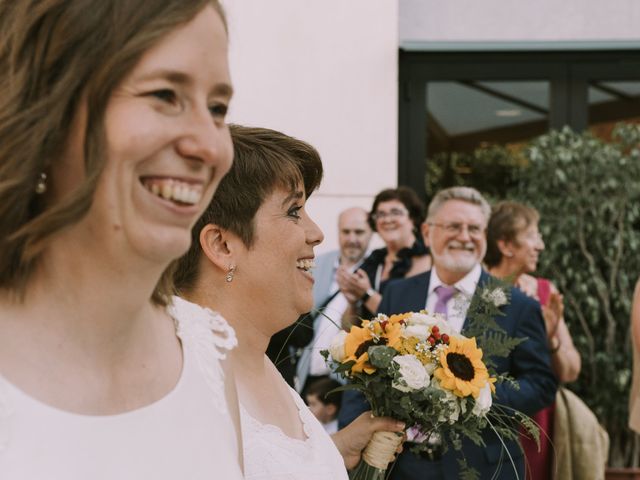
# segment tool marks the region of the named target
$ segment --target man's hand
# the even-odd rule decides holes
[[[355,272],[351,272],[348,268],[343,267],[339,267],[336,273],[336,280],[341,291],[350,303],[354,303],[361,299],[371,286],[368,276],[364,271],[360,269]]]

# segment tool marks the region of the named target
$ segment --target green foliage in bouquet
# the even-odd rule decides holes
[[[467,315],[469,322],[463,333],[467,336],[476,338],[479,347],[483,350],[485,364],[490,367],[495,367],[495,357],[507,357],[512,350],[526,339],[510,337],[503,328],[499,326],[495,319],[500,316],[505,316],[502,307],[510,302],[510,286],[505,282],[491,277],[485,284],[480,292],[471,299]]]
[[[538,431],[532,421],[522,414],[492,403],[493,382],[509,382],[517,389],[515,382],[495,372],[495,357],[506,356],[524,339],[511,339],[495,320],[509,301],[510,286],[496,280],[489,280],[472,299],[460,299],[469,305],[467,313],[470,323],[463,335],[456,333],[442,317],[424,312],[412,312],[390,316],[380,315],[371,320],[364,320],[361,327],[353,327],[349,333],[341,332],[328,351],[322,352],[333,371],[350,380],[341,390],[355,389],[363,392],[374,414],[380,416],[392,416],[410,426],[410,440],[416,442],[411,451],[432,454],[435,444],[442,451],[452,448],[460,450],[465,437],[479,446],[484,446],[482,434],[485,429],[491,429],[504,441],[517,439],[521,424],[537,439]],[[358,479],[383,478],[384,468],[372,469],[371,464],[359,466],[352,478]],[[462,459],[463,474],[471,480],[478,479],[478,472],[468,467]],[[513,459],[504,458],[508,466]],[[510,455],[505,447],[505,458]]]

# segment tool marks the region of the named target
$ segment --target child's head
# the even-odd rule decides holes
[[[306,392],[305,399],[311,411],[321,423],[328,423],[335,419],[340,408],[342,396],[342,392],[336,392],[326,395],[330,392],[341,385],[338,381],[328,378],[323,378],[311,383]]]

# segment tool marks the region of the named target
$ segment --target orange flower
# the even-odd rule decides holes
[[[369,359],[367,349],[374,344],[372,332],[369,328],[353,326],[345,339],[345,357],[343,362],[354,361],[356,362],[351,369],[352,373],[360,373],[363,371],[368,374],[374,373],[375,368],[368,363]]]
[[[393,323],[389,322],[389,323],[385,325],[383,336],[386,340],[386,345],[393,348],[397,351],[400,351],[401,346],[402,342],[402,330],[403,326],[399,323]]]
[[[482,389],[489,381],[492,391],[494,379],[490,379],[487,369],[482,360],[482,350],[477,347],[475,338],[468,339],[464,338],[451,337],[449,346],[441,350],[440,357],[441,367],[435,370],[434,375],[440,382],[442,388],[449,390],[458,397],[465,397],[471,395],[476,399]]]
[[[385,345],[400,351],[402,343],[402,325],[399,321],[381,320],[376,319],[372,321],[362,321],[362,327],[353,326],[345,339],[345,357],[343,362],[354,361],[356,362],[351,369],[351,373],[359,373],[364,372],[368,374],[375,372],[376,368],[369,363],[368,348],[377,345]]]

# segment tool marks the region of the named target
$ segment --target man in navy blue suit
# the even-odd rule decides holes
[[[486,250],[485,230],[490,214],[490,207],[480,193],[469,187],[453,187],[439,192],[429,206],[427,218],[421,229],[426,243],[430,248],[433,260],[432,270],[423,274],[393,282],[388,285],[379,308],[379,313],[391,314],[424,309],[443,313],[453,328],[464,333],[468,300],[480,290],[489,277],[480,264]],[[495,359],[498,372],[508,374],[518,382],[519,390],[505,384],[497,385],[494,403],[531,415],[552,403],[557,389],[557,382],[552,371],[544,324],[539,304],[513,287],[509,304],[503,308],[505,315],[495,319],[510,336],[527,339],[515,348],[508,357]],[[410,452],[407,445],[394,464],[390,478],[394,480],[454,480],[460,477],[459,459],[464,456],[468,465],[478,471],[481,479],[507,480],[525,477],[524,457],[518,443],[506,441],[506,451],[501,440],[488,428],[482,435],[487,447],[479,447],[465,439],[461,452],[450,449],[439,457],[418,456]],[[362,397],[346,391],[340,416],[341,427],[368,408]]]

